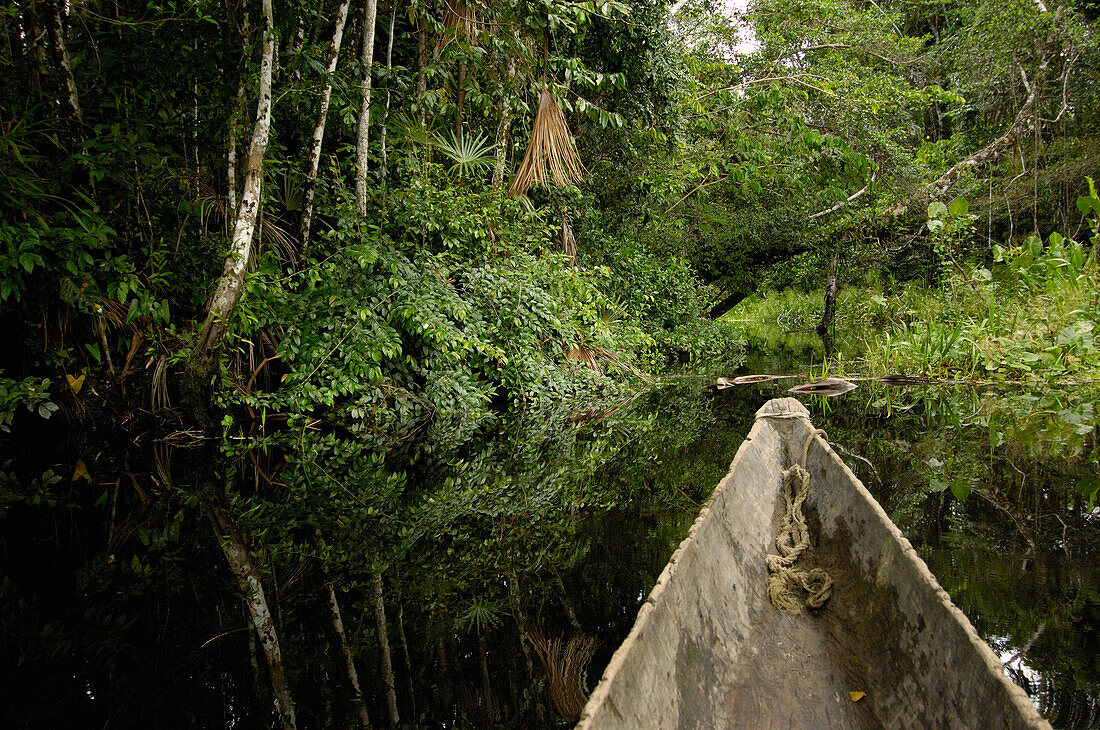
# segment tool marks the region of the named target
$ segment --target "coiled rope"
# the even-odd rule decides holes
[[[776,609],[798,616],[807,608],[814,609],[821,608],[830,597],[833,585],[832,577],[823,568],[801,569],[794,565],[810,545],[810,535],[802,507],[809,494],[809,474],[805,467],[809,447],[816,433],[828,438],[822,429],[813,429],[807,415],[799,413],[767,414],[767,418],[804,420],[812,429],[804,444],[801,461],[784,470],[782,495],[785,503],[785,513],[774,543],[779,554],[771,554],[766,557],[768,572],[767,588],[770,601]]]

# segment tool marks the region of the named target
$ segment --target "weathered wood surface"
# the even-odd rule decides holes
[[[791,397],[765,403],[731,467],[659,578],[626,641],[615,654],[583,712],[577,730],[668,728],[1049,728],[1025,693],[1004,675],[1001,663],[942,589],[906,539],[865,488],[813,428],[804,407]],[[773,529],[780,512],[781,469],[801,458],[806,439],[811,438],[806,465],[812,480],[806,511],[816,544],[799,565],[826,567],[836,580],[832,600],[818,613],[793,617],[775,610],[767,600],[765,555],[774,551]],[[867,693],[858,703],[849,699],[851,691]]]

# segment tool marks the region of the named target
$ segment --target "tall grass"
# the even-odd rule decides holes
[[[1015,380],[1043,378],[1100,379],[1100,355],[1092,334],[1100,318],[1097,293],[1100,289],[1096,260],[1079,245],[1053,233],[1047,244],[1034,237],[1015,249],[999,249],[992,270],[978,266],[962,267],[936,286],[912,281],[888,293],[875,281],[842,289],[838,297],[836,334],[840,370],[871,375],[898,373],[939,378]],[[744,302],[730,314],[753,348],[768,350],[820,347],[813,334],[795,334],[791,331],[815,327],[823,305],[823,291],[788,290],[762,293]]]

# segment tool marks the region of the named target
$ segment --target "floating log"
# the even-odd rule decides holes
[[[755,425],[737,452],[730,471],[716,489],[641,608],[632,631],[612,659],[583,712],[577,730],[639,730],[663,728],[1049,728],[1023,690],[1006,678],[1001,662],[949,598],[899,529],[810,423],[808,411],[793,397],[769,401],[757,412]],[[832,595],[822,608],[794,615],[777,610],[768,599],[766,556],[776,553],[775,536],[785,508],[781,495],[784,469],[802,461],[809,475],[809,495],[803,506],[812,543],[801,559],[809,567],[826,567],[833,581]]]
[[[824,378],[824,379],[790,388],[787,392],[797,394],[809,394],[829,396],[836,396],[849,392],[857,387],[855,384],[849,381],[837,378]]]
[[[737,385],[741,385],[772,381],[791,377],[793,376],[785,376],[762,374],[754,374],[731,378],[725,377],[721,377],[717,378],[717,386],[719,390]]]

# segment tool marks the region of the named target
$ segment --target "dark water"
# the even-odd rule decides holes
[[[331,565],[374,725],[384,724],[383,682],[367,587],[368,569],[383,568],[399,707],[408,727],[556,727],[576,708],[578,688],[590,690],[631,625],[652,584],[727,467],[761,404],[798,380],[717,390],[709,378],[682,378],[592,410],[564,408],[527,414],[445,462],[420,456],[367,471],[366,462],[304,442],[287,453],[226,457],[218,472],[236,483],[234,505],[262,564],[303,727],[348,726],[353,714],[311,541],[315,529],[330,535]],[[142,448],[96,451],[84,443],[62,451],[43,447],[5,456],[0,511],[0,718],[7,727],[263,727],[273,722],[262,656],[255,666],[240,595],[195,498]],[[1090,503],[1097,477],[1095,391],[894,387],[864,381],[858,389],[835,399],[803,398],[817,424],[915,545],[941,582],[1055,727],[1100,727],[1100,516]],[[378,480],[376,504],[340,503],[355,478]],[[371,554],[338,555],[342,531],[377,536]],[[297,511],[277,511],[323,492],[308,524]],[[548,683],[546,667],[570,664],[565,687]],[[313,467],[333,477],[341,486],[324,493]],[[93,478],[70,479],[79,458]],[[286,492],[263,484],[259,471]],[[545,637],[544,656],[531,647]]]

